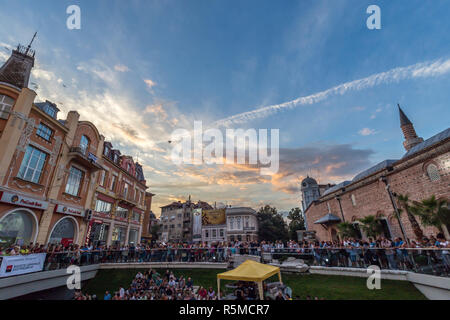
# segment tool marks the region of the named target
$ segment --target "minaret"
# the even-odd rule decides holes
[[[400,124],[405,140],[403,143],[405,149],[408,151],[413,147],[420,143],[424,141],[423,138],[417,136],[416,132],[412,123],[405,114],[401,108],[399,104],[398,106],[400,118]]]
[[[31,70],[34,66],[35,54],[34,50],[31,49],[31,46],[37,34],[35,33],[30,43],[27,47],[20,45],[14,50],[13,49],[12,54],[9,58],[0,69],[0,82],[8,83],[20,89],[29,87],[28,86]]]

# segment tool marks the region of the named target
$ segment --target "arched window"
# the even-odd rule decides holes
[[[427,166],[427,173],[430,180],[434,182],[434,181],[438,181],[440,180],[440,176],[439,171],[436,165],[435,164],[431,164]]]
[[[87,149],[88,151],[89,145],[89,140],[84,134],[81,138],[80,143],[81,152],[84,154],[86,154]]]
[[[75,241],[76,228],[75,224],[73,220],[69,218],[63,218],[57,222],[51,234],[49,241],[49,243],[61,244],[69,244]]]
[[[4,95],[0,95],[0,118],[3,119],[7,120],[9,116],[11,109],[14,103],[14,99],[11,98],[11,97]]]
[[[37,233],[37,227],[36,222],[32,215],[26,211],[19,210],[7,215],[0,220],[0,242],[2,245],[9,246],[15,244],[28,244],[34,241],[34,238]]]

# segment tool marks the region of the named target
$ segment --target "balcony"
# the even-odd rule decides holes
[[[86,156],[86,152],[83,152],[82,148],[78,147],[70,147],[68,155],[73,158],[73,160],[79,163],[85,167],[93,171],[101,170],[103,168],[97,162],[97,157],[88,151]]]
[[[250,227],[243,227],[243,230],[246,231],[256,231],[256,227],[254,226]]]
[[[123,192],[122,192],[118,194],[118,197],[119,203],[123,203],[129,206],[131,206],[135,207],[137,204],[136,200],[130,195],[127,195]]]

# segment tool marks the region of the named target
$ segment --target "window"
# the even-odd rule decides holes
[[[114,154],[114,159],[113,159],[116,164],[118,161],[118,155],[116,154]]]
[[[56,109],[52,106],[47,103],[46,103],[42,109],[44,112],[53,118],[57,117],[56,116]]]
[[[209,231],[207,230],[205,230],[205,238],[209,238]]]
[[[140,197],[139,199],[140,195],[139,192],[137,188],[135,188],[135,200],[138,204],[140,199]]]
[[[218,230],[214,229],[212,231],[212,238],[216,238],[217,236],[217,231]]]
[[[128,184],[126,183],[124,183],[124,186],[123,197],[126,198],[128,193]]]
[[[351,197],[352,205],[355,206],[356,206],[356,199],[354,194],[352,194]]]
[[[40,137],[46,140],[46,141],[50,141],[51,138],[53,134],[53,130],[51,129],[47,126],[41,123],[40,123],[37,130],[36,134]]]
[[[140,213],[134,212],[133,210],[132,215],[132,220],[138,222],[140,221]]]
[[[128,219],[128,209],[118,206],[116,210],[116,216],[122,218],[126,219],[127,217]]]
[[[111,186],[111,191],[114,191],[115,190],[117,177],[113,175],[112,177]]]
[[[65,190],[65,193],[75,196],[78,196],[81,183],[83,176],[83,172],[75,167],[71,167],[70,170],[68,179]]]
[[[11,109],[14,103],[14,101],[11,97],[4,95],[0,95],[0,119],[3,119],[7,120],[9,116],[10,112]]]
[[[43,152],[31,146],[27,146],[25,153],[18,175],[19,178],[35,183],[39,183],[39,182],[43,169],[47,155]]]
[[[99,182],[101,186],[105,186],[106,176],[106,172],[103,170],[101,173],[100,180]]]
[[[230,219],[230,230],[233,230],[234,228],[234,219],[232,216]]]
[[[433,164],[431,164],[427,166],[427,172],[429,179],[433,182],[438,181],[440,180],[440,176],[439,171],[437,166]]]
[[[239,229],[241,229],[241,217],[237,217],[236,220],[237,224],[236,222],[237,225],[236,228]]]
[[[84,135],[83,135],[80,140],[80,144],[79,146],[81,150],[82,153],[85,154],[89,147],[89,139]]]
[[[220,237],[223,238],[224,236],[224,229],[220,229]]]
[[[248,228],[249,226],[249,216],[246,216],[245,219],[245,227]]]
[[[107,156],[109,155],[110,150],[108,146],[105,146],[104,151],[104,155]]]
[[[100,213],[110,214],[111,212],[112,204],[101,200],[96,200],[95,212],[96,211]]]

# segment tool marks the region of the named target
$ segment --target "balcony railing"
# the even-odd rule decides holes
[[[84,150],[80,147],[71,147],[69,150],[69,155],[74,157],[77,161],[88,168],[96,170],[99,170],[103,168],[97,163],[97,157],[88,151],[86,156],[86,151]]]

